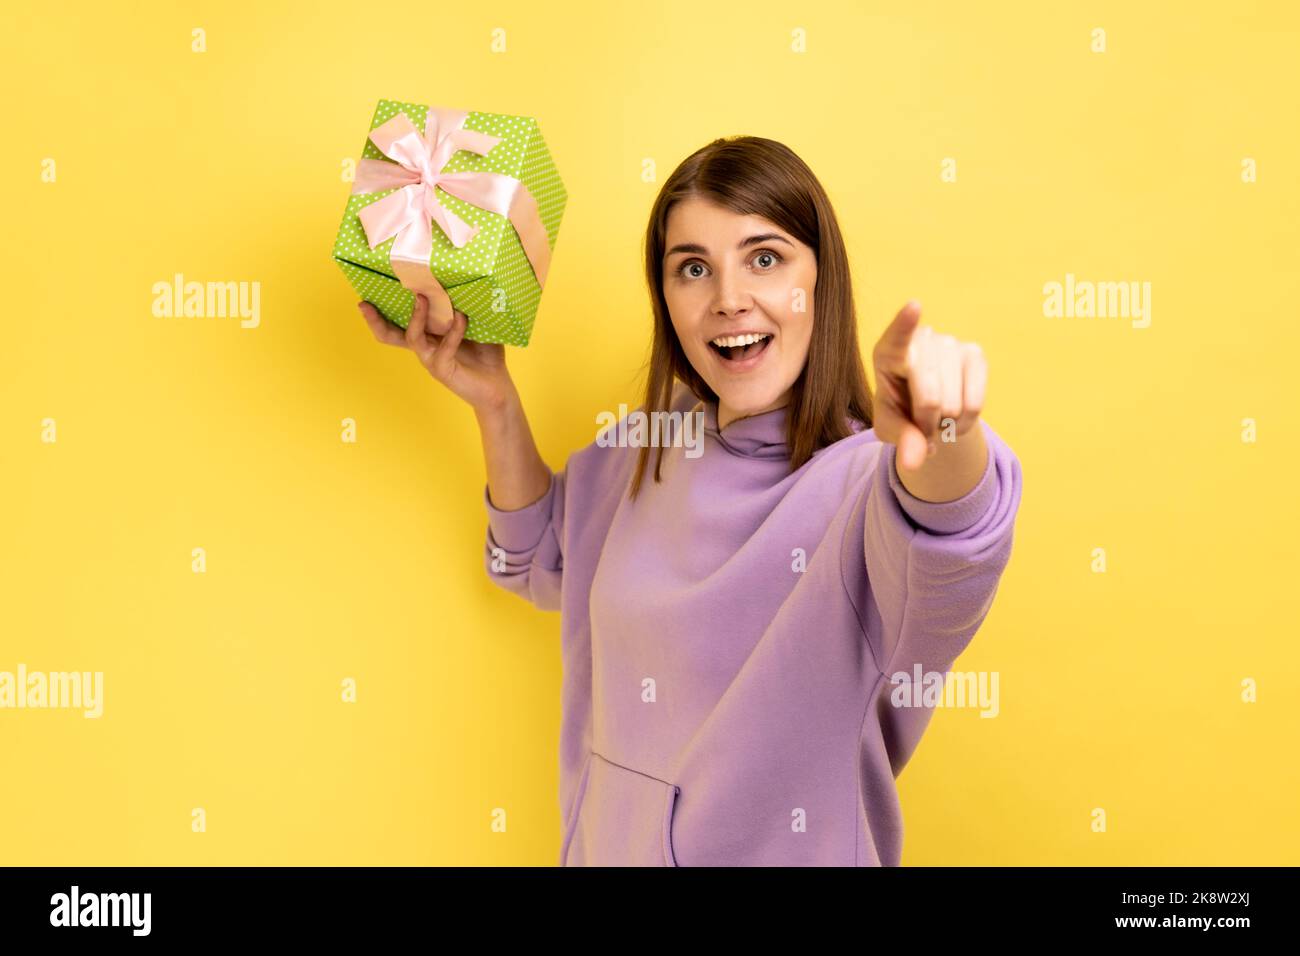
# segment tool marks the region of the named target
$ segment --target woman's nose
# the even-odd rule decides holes
[[[751,307],[752,299],[747,287],[745,277],[740,271],[729,269],[721,269],[717,276],[713,306],[715,311],[729,313],[744,313]]]

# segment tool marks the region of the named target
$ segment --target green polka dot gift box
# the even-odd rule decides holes
[[[430,297],[431,326],[437,328],[457,310],[469,318],[465,337],[473,341],[527,346],[568,196],[534,118],[380,100],[375,111],[332,255],[359,296],[375,305],[387,319],[403,329],[410,323],[417,291]]]

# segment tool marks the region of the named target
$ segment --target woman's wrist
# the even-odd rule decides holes
[[[491,504],[502,510],[516,510],[535,502],[544,495],[550,485],[551,473],[537,450],[520,397],[512,385],[499,400],[474,406],[482,441]]]
[[[512,381],[508,381],[499,393],[473,405],[473,409],[481,427],[486,426],[500,426],[516,413],[522,409],[522,401]]]

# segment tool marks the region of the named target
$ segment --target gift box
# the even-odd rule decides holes
[[[568,196],[534,118],[380,100],[373,117],[332,255],[361,299],[372,302],[388,320],[406,329],[419,291],[429,296],[432,326],[441,328],[457,309],[468,317],[465,337],[473,341],[527,346]]]

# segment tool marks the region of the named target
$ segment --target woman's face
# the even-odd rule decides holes
[[[812,331],[816,260],[813,250],[772,223],[756,215],[741,215],[698,196],[675,203],[668,216],[663,271],[664,294],[674,329],[691,364],[719,397],[719,428],[736,419],[782,407],[805,364]],[[719,350],[712,342],[748,334],[768,336],[755,344]]]

